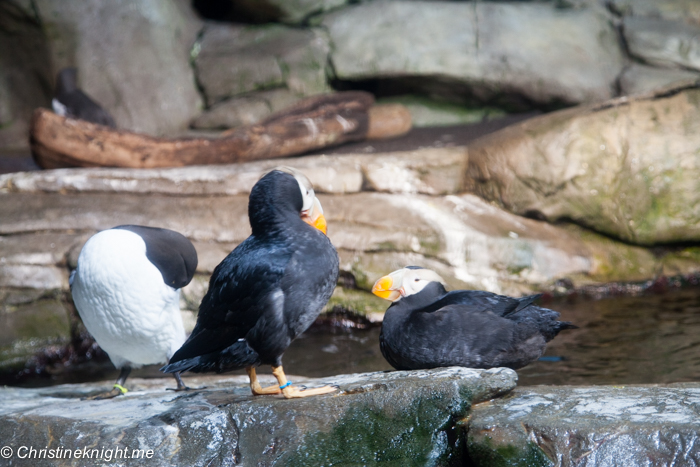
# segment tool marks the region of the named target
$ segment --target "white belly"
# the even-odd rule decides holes
[[[73,299],[86,328],[94,337],[102,349],[106,351],[117,368],[127,365],[137,367],[146,364],[165,363],[184,342],[185,334],[179,308],[179,289],[174,289],[164,284],[161,272],[145,257],[146,246],[140,236],[127,230],[107,230],[97,234],[88,241],[81,252],[72,286]]]

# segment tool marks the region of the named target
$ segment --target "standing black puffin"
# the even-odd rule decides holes
[[[201,303],[196,326],[187,341],[174,355],[162,371],[222,372],[246,368],[254,395],[283,393],[286,398],[296,398],[328,393],[336,389],[331,387],[302,390],[289,385],[282,367],[282,355],[292,341],[312,324],[330,297],[337,283],[339,260],[336,252],[326,234],[326,223],[321,206],[307,177],[293,169],[278,168],[264,175],[251,190],[248,209],[252,234],[232,251],[214,270],[207,293]],[[276,386],[261,388],[254,369],[261,364],[270,364],[278,382]]]
[[[407,370],[452,366],[479,368],[506,367],[518,369],[539,358],[543,353],[548,342],[564,329],[577,328],[572,323],[559,321],[559,312],[533,305],[539,294],[518,299],[483,291],[464,290],[447,292],[442,278],[433,271],[415,266],[408,266],[379,279],[371,290],[375,295],[393,302],[386,311],[380,336],[380,348],[387,361],[396,369]]]
[[[77,68],[64,68],[58,74],[56,80],[56,89],[52,104],[53,111],[58,115],[80,119],[114,128],[116,125],[111,115],[80,89],[77,84]]]
[[[191,281],[198,263],[196,249],[187,238],[172,230],[133,225],[123,225],[94,234],[81,249],[76,270],[71,274],[70,283],[73,300],[85,326],[121,373],[112,391],[93,397],[97,399],[111,398],[127,392],[124,385],[132,367],[138,368],[143,365],[165,363],[182,344],[186,337],[179,306],[180,289]],[[177,390],[187,389],[176,372]]]

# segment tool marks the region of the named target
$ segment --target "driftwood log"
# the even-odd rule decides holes
[[[258,124],[230,130],[218,138],[159,138],[137,133],[114,129],[84,121],[60,116],[41,108],[35,111],[31,122],[30,141],[33,156],[38,165],[45,169],[67,167],[114,167],[147,168],[172,167],[191,165],[234,163],[291,156],[347,142],[372,138],[398,136],[411,128],[410,116],[405,108],[374,106],[373,95],[363,92],[351,91],[317,96],[306,99],[287,109],[271,116]]]

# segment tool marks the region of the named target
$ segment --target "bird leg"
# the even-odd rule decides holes
[[[253,395],[265,395],[278,394],[283,391],[276,385],[262,388],[257,378],[256,371],[254,367],[246,367],[247,372],[250,380],[250,387]]]
[[[166,388],[166,390],[171,390],[177,392],[184,391],[197,390],[206,389],[206,387],[191,388],[185,385],[181,377],[181,372],[177,371],[179,372],[174,372],[173,375],[177,382],[177,388]]]
[[[126,394],[127,390],[124,386],[125,382],[129,375],[131,371],[130,367],[126,366],[121,369],[119,377],[114,385],[112,390],[107,392],[102,393],[92,396],[84,398],[84,400],[97,400],[110,399],[118,396],[124,394]]]
[[[277,379],[282,392],[285,398],[289,399],[294,398],[300,398],[330,393],[336,391],[338,388],[331,386],[325,386],[317,388],[307,389],[303,390],[290,385],[287,380],[282,366],[277,366],[279,367],[272,366],[272,373]]]

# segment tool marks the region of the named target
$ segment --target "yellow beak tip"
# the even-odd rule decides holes
[[[392,295],[394,291],[390,290],[393,285],[393,279],[389,276],[385,276],[376,281],[372,289],[372,293],[381,298],[389,300]]]

